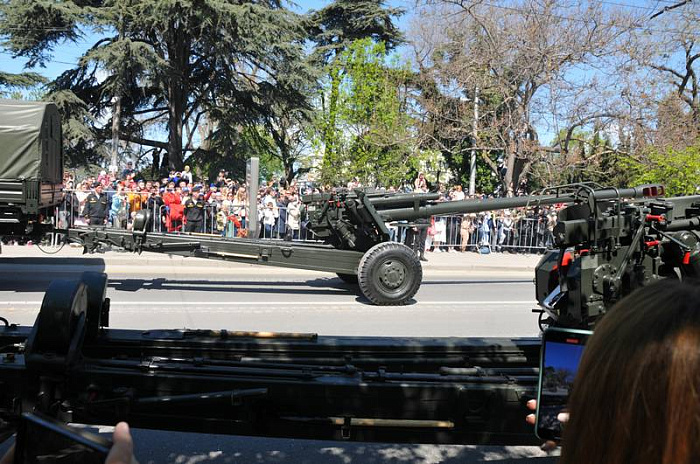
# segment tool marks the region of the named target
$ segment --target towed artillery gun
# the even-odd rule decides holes
[[[360,292],[372,303],[378,305],[402,305],[410,302],[419,289],[422,281],[422,267],[416,253],[404,244],[390,241],[390,232],[386,224],[397,221],[411,221],[440,214],[468,213],[510,208],[574,202],[574,197],[569,193],[558,192],[547,196],[439,202],[437,193],[420,194],[378,193],[357,190],[306,196],[302,199],[308,218],[307,228],[318,240],[314,242],[292,242],[281,240],[245,238],[224,238],[198,234],[174,234],[149,232],[153,218],[145,210],[137,213],[132,232],[102,227],[74,228],[57,232],[65,234],[71,242],[80,243],[88,253],[94,251],[100,246],[106,245],[137,252],[147,251],[255,264],[279,266],[336,273],[343,281],[359,284]]]
[[[61,280],[51,283],[33,328],[9,325],[0,329],[0,418],[6,430],[13,429],[21,412],[35,410],[72,422],[108,424],[127,419],[135,427],[267,436],[366,441],[509,445],[537,443],[532,430],[525,423],[525,402],[536,395],[540,338],[419,338],[333,337],[297,333],[279,334],[199,330],[121,330],[108,328],[110,300],[106,297],[107,275],[89,273],[79,280]],[[593,327],[612,305],[637,287],[659,279],[696,277],[700,271],[700,196],[662,198],[663,189],[655,185],[630,189],[601,189],[587,184],[544,193],[549,202],[568,196],[573,204],[561,210],[554,235],[558,249],[547,252],[537,266],[535,284],[542,324],[566,327]]]
[[[378,305],[402,305],[408,303],[419,290],[422,279],[422,266],[415,252],[403,244],[390,241],[390,232],[386,224],[398,221],[411,221],[436,215],[474,213],[497,210],[559,204],[574,205],[589,200],[601,205],[608,205],[603,201],[627,198],[634,199],[659,193],[651,188],[613,189],[569,186],[552,189],[542,195],[447,202],[440,202],[438,193],[418,194],[382,193],[359,190],[310,195],[302,198],[308,217],[308,228],[319,242],[291,242],[280,240],[239,238],[229,239],[202,235],[170,234],[148,232],[152,218],[145,212],[137,213],[133,232],[106,228],[77,228],[63,231],[71,241],[81,243],[89,253],[104,244],[118,247],[137,252],[148,251],[267,265],[333,272],[346,282],[357,283],[362,294],[372,303]],[[571,211],[583,210],[578,207]]]

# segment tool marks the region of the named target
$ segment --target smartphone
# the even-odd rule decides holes
[[[17,433],[14,464],[59,463],[104,464],[107,456],[112,445],[112,441],[102,436],[69,426],[52,418],[36,413],[24,413],[21,417]]]
[[[544,332],[541,352],[536,419],[536,435],[542,440],[561,440],[564,424],[557,419],[559,414],[566,411],[568,401],[581,358],[587,341],[592,332],[585,330],[550,328]]]

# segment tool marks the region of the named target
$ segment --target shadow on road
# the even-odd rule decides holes
[[[251,437],[232,437],[220,435],[210,435],[202,442],[193,438],[202,435],[168,432],[166,441],[179,444],[178,448],[167,451],[154,449],[155,454],[137,452],[149,444],[162,442],[164,432],[139,430],[134,434],[138,460],[143,463],[203,463],[318,464],[458,464],[487,462],[501,464],[524,464],[529,463],[554,464],[558,457],[547,455],[536,447],[471,446],[363,443],[306,440],[292,440]]]
[[[105,267],[104,259],[93,257],[2,257],[0,254],[0,266],[9,265],[23,265],[46,266],[87,266],[91,268],[84,270],[104,271]]]
[[[424,280],[421,285],[429,285],[433,286],[438,285],[470,285],[493,284],[517,284],[522,283],[532,285],[532,279],[524,279],[502,280],[497,280],[495,279],[491,280],[483,279],[479,280],[467,279],[461,280]]]
[[[134,292],[141,290],[171,290],[209,292],[256,293],[263,292],[267,294],[304,294],[309,293],[335,295],[345,293],[355,294],[359,291],[356,285],[348,284],[337,278],[319,278],[303,281],[289,281],[285,280],[271,281],[243,280],[220,280],[166,279],[162,278],[148,279],[129,278],[125,279],[119,278],[109,279],[109,287],[119,291]]]
[[[242,437],[219,435],[210,435],[137,429],[132,429],[135,445],[135,455],[141,464],[181,464],[185,463],[238,464],[439,464],[459,464],[487,462],[497,464],[555,464],[559,454],[547,455],[536,447],[467,446],[443,445],[352,443],[328,441],[272,439],[255,437]],[[0,444],[0,455],[4,454],[13,440]],[[91,432],[98,433],[95,427],[87,427]],[[107,438],[112,433],[103,433]]]
[[[135,278],[110,278],[107,285],[114,290],[126,292],[135,292],[143,290],[170,290],[203,292],[289,294],[335,295],[342,294],[359,295],[358,285],[348,284],[337,278],[317,278],[304,281],[298,281],[278,280],[274,281],[240,280],[169,279],[161,278],[146,279]],[[82,275],[83,269],[74,271],[66,271],[59,273],[41,273],[31,276],[24,274],[20,276],[7,275],[0,278],[0,291],[17,292],[45,292],[51,281],[57,279],[78,279]],[[91,266],[89,270],[98,271],[98,266]]]

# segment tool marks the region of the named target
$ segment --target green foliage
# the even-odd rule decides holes
[[[393,22],[394,19],[404,14],[401,8],[385,7],[385,0],[336,0],[317,12],[312,12],[310,16],[310,34],[316,45],[314,52],[314,57],[324,63],[330,63],[334,57],[348,48],[355,41],[368,38],[375,42],[384,43],[387,49],[391,50],[403,40],[402,34]]]
[[[535,190],[555,185],[583,182],[594,182],[607,186],[619,186],[630,185],[632,180],[631,171],[624,161],[627,157],[616,148],[604,132],[594,127],[593,132],[579,129],[572,131],[567,144],[567,130],[562,130],[551,146],[561,149],[558,153],[554,151],[545,154],[543,158],[533,163],[529,181],[530,189]]]
[[[14,74],[0,71],[0,97],[10,97],[14,99],[23,99],[23,94],[18,95],[16,94],[19,89],[36,89],[41,84],[46,83],[46,79],[38,73],[29,72]],[[12,94],[2,90],[5,89],[12,91]]]
[[[668,196],[697,194],[700,188],[700,140],[695,145],[679,150],[668,149],[663,152],[650,149],[641,160],[628,159],[626,163],[631,175],[631,185],[637,185],[652,183],[664,184]]]
[[[336,177],[334,173],[339,167],[342,145],[342,128],[338,126],[340,87],[344,79],[344,69],[338,57],[355,42],[362,39],[368,39],[372,42],[383,43],[386,49],[392,49],[402,41],[402,35],[392,20],[404,13],[402,9],[385,7],[385,0],[335,0],[324,8],[311,14],[309,20],[309,27],[311,39],[316,45],[311,58],[321,65],[326,65],[328,74],[328,84],[321,99],[322,110],[323,114],[316,124],[319,129],[320,143],[324,150],[322,168],[323,180],[332,181]]]
[[[357,176],[365,185],[399,185],[404,181],[408,172],[419,169],[420,155],[416,153],[411,127],[412,122],[406,111],[406,96],[405,85],[409,72],[405,67],[398,66],[396,59],[388,59],[384,44],[374,42],[368,38],[353,42],[332,64],[331,76],[345,76],[336,86],[331,80],[328,91],[333,92],[337,89],[337,104],[335,113],[327,115],[324,125],[325,140],[331,140],[334,148],[330,156],[325,156],[322,168],[322,180],[327,183],[342,184]]]

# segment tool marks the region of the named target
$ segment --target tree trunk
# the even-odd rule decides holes
[[[511,138],[509,138],[506,150],[506,158],[505,163],[506,171],[503,179],[503,183],[506,192],[506,196],[510,197],[514,196],[515,189],[513,184],[516,179],[514,176],[515,172],[515,164],[517,152],[517,142]]]
[[[183,144],[183,127],[185,111],[187,90],[188,63],[190,50],[185,32],[179,28],[179,18],[174,18],[172,25],[168,45],[168,52],[173,68],[170,72],[168,83],[168,111],[169,119],[168,156],[170,169],[180,170],[184,167]]]
[[[288,183],[291,183],[296,175],[296,172],[294,171],[293,162],[291,163],[285,163],[284,165],[285,177]]]
[[[118,164],[118,149],[120,141],[119,134],[120,130],[121,110],[121,95],[116,96],[113,108],[112,123],[112,139],[111,156],[110,169],[115,174],[119,173]]]
[[[337,148],[336,126],[337,116],[337,105],[339,96],[340,78],[340,70],[335,68],[330,71],[331,77],[331,89],[328,108],[328,118],[326,126],[324,130],[324,155],[322,164],[324,176],[328,176],[329,172],[333,170],[335,165],[335,155]]]
[[[168,91],[170,100],[168,105],[169,119],[169,138],[168,136],[169,169],[181,170],[184,164],[183,155],[183,125],[184,107],[183,94],[179,78],[171,78]]]

